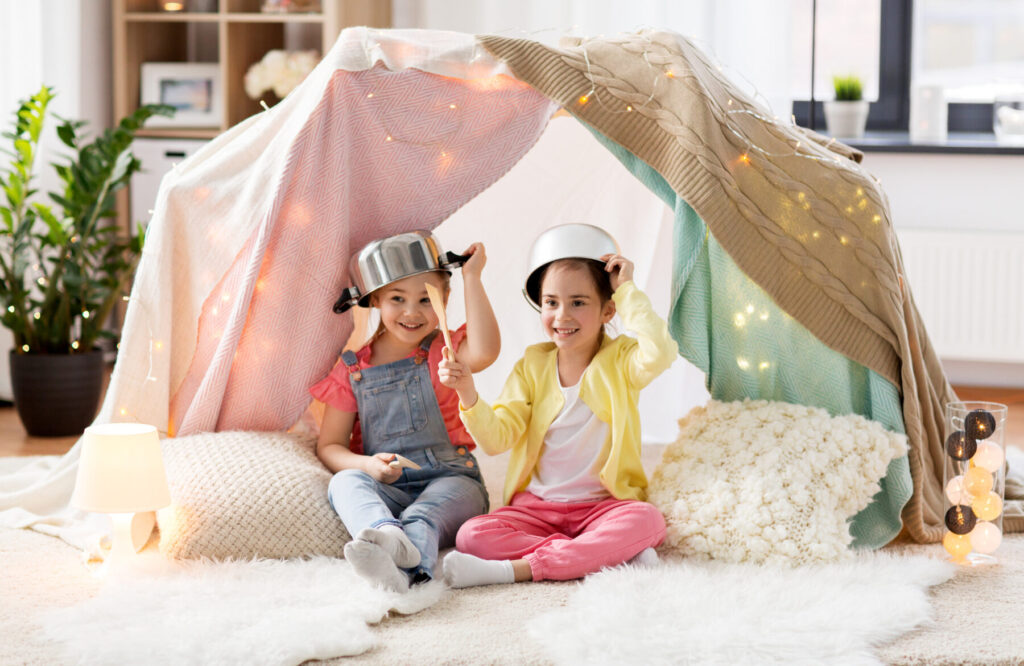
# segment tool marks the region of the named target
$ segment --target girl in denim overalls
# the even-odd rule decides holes
[[[313,396],[325,403],[326,409],[317,446],[317,456],[334,474],[328,488],[329,501],[354,539],[344,547],[345,556],[358,574],[376,584],[396,592],[433,578],[439,549],[451,547],[461,523],[488,510],[487,493],[472,451],[474,444],[458,417],[458,395],[438,382],[437,367],[442,357],[451,355],[438,332],[438,319],[429,302],[424,284],[431,283],[448,299],[449,273],[439,270],[399,278],[371,292],[370,305],[380,309],[381,323],[372,339],[357,352],[346,351],[329,375],[310,389]],[[464,253],[470,256],[463,267],[467,323],[452,334],[455,357],[475,371],[486,369],[498,355],[500,343],[497,323],[479,277],[486,261],[483,245],[476,243]],[[411,468],[396,453],[421,467]]]

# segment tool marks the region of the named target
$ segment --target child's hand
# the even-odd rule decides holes
[[[364,471],[376,480],[383,483],[390,484],[394,483],[402,474],[402,467],[392,467],[389,463],[393,460],[397,459],[394,453],[377,453],[372,456],[368,456],[365,465]]]
[[[601,260],[606,262],[605,270],[610,273],[610,281],[613,292],[617,290],[620,285],[633,279],[633,272],[634,266],[632,262],[621,255],[613,254],[606,254],[601,257]]]
[[[463,276],[480,277],[486,261],[486,255],[485,253],[483,243],[475,242],[462,253],[465,255],[470,255],[470,257],[465,263],[462,268]]]
[[[476,401],[477,397],[471,371],[468,365],[457,360],[448,347],[442,348],[443,360],[439,363],[438,376],[441,384],[457,391],[462,404],[467,407],[471,407]]]

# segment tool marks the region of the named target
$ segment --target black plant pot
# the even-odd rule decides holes
[[[49,437],[79,435],[95,418],[102,390],[104,365],[102,351],[98,350],[75,354],[18,354],[13,349],[10,353],[10,374],[15,405],[25,429],[32,436]]]

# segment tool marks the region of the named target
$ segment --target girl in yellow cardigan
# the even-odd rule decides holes
[[[665,322],[654,312],[648,298],[632,283],[633,263],[618,254],[614,240],[600,229],[588,228],[607,237],[612,252],[589,258],[576,256],[577,249],[560,252],[563,257],[537,267],[527,281],[526,295],[540,307],[542,325],[551,342],[530,346],[509,377],[498,400],[490,406],[477,395],[469,368],[446,355],[439,368],[439,380],[459,393],[461,419],[479,446],[491,456],[512,449],[504,490],[504,507],[465,522],[456,536],[456,548],[444,560],[444,576],[452,587],[551,579],[574,579],[637,557],[638,562],[657,557],[652,549],[665,538],[665,522],[659,511],[645,501],[647,480],[641,464],[638,392],[672,364],[678,351]],[[636,337],[606,335],[604,327],[616,313]],[[560,233],[557,226],[537,239],[532,254],[545,243],[545,235]]]

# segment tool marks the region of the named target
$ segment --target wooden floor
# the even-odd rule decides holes
[[[24,430],[14,407],[0,407],[0,456],[21,456],[63,454],[77,441],[78,437],[40,438],[28,436]],[[958,387],[956,391],[960,400],[981,400],[1001,403],[1009,406],[1006,438],[1005,444],[1024,449],[1024,388],[1017,389],[965,387]]]

